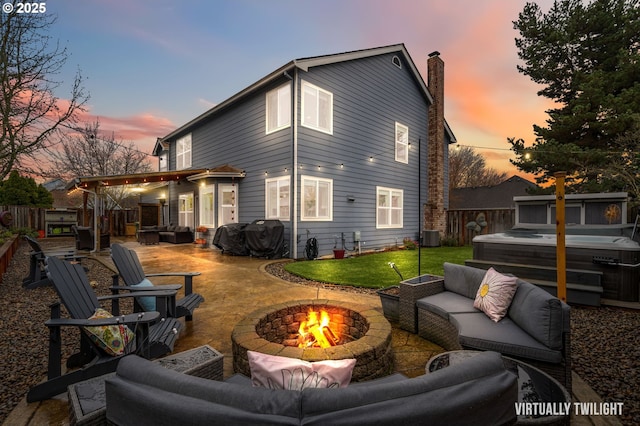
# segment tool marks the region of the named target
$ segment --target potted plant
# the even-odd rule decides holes
[[[206,239],[206,235],[208,231],[208,228],[204,226],[198,226],[196,229],[196,236],[195,243],[199,245],[202,248],[206,247],[207,240]]]
[[[400,293],[399,289],[399,285],[395,285],[377,290],[376,292],[379,296],[381,301],[384,316],[390,321],[397,322],[399,321],[399,297]],[[392,261],[387,264],[399,275],[401,281],[403,279],[402,275],[396,266]]]
[[[382,306],[384,316],[390,321],[395,322],[399,322],[399,285],[394,285],[389,287],[388,287],[377,290],[376,293],[379,295]]]

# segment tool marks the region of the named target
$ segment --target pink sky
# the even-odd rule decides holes
[[[47,5],[49,10],[58,14],[55,36],[67,41],[74,72],[78,65],[87,79],[86,86],[92,95],[85,118],[89,121],[99,119],[103,130],[119,139],[136,142],[140,150],[150,153],[157,138],[163,136],[293,59],[400,43],[404,43],[425,80],[427,55],[437,49],[445,63],[445,115],[460,144],[476,148],[486,159],[489,166],[501,171],[523,175],[510,165],[507,137],[524,138],[528,144],[533,142],[532,124],[544,124],[550,102],[536,95],[538,87],[515,69],[518,62],[513,24],[525,3],[506,0],[486,0],[475,2],[460,0],[398,0],[391,2],[380,0],[328,0],[321,3],[289,0],[257,1],[186,1],[179,4],[163,0],[142,0],[133,6],[125,0],[72,1]],[[538,1],[545,11],[552,0]]]

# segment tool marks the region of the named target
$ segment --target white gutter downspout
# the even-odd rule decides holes
[[[293,222],[292,231],[292,259],[298,259],[298,246],[297,242],[298,228],[298,149],[298,97],[298,69],[294,67],[294,77],[293,82],[294,86],[293,95],[293,174],[292,191],[293,195],[292,224]]]

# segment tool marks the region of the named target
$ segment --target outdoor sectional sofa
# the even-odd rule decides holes
[[[116,375],[105,382],[107,421],[117,425],[167,425],[186,424],[231,425],[346,425],[445,424],[449,425],[486,424],[512,424],[516,421],[515,408],[518,393],[516,376],[506,369],[499,353],[486,352],[453,366],[411,379],[397,373],[374,381],[354,383],[342,388],[308,388],[301,391],[252,387],[250,378],[237,374],[223,382],[177,373],[134,355],[128,356],[120,361]]]
[[[444,278],[411,285],[401,284],[400,293],[401,327],[417,332],[420,336],[441,346],[447,350],[458,350],[463,349],[495,351],[507,356],[518,359],[537,367],[549,374],[571,391],[570,318],[570,307],[544,290],[528,282],[517,278],[517,287],[506,316],[498,322],[494,322],[482,311],[474,307],[474,300],[487,270],[467,266],[444,263]]]
[[[160,242],[167,242],[175,244],[188,243],[192,243],[194,239],[193,233],[190,228],[191,227],[170,225],[168,226],[144,226],[140,229],[145,230],[154,230],[158,231],[159,239]]]

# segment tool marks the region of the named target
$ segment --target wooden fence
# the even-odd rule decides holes
[[[480,209],[478,210],[453,210],[447,211],[447,227],[446,238],[455,239],[459,245],[466,245],[471,244],[473,237],[480,234],[487,234],[503,232],[512,228],[515,223],[515,209],[501,209],[497,210],[491,209]]]
[[[515,222],[515,209],[509,209],[493,210],[489,209],[479,210],[453,210],[447,211],[447,231],[445,237],[449,239],[455,239],[460,245],[471,244],[471,240],[475,235],[502,232],[512,228]],[[7,211],[12,215],[13,221],[11,226],[17,228],[25,227],[37,230],[45,230],[45,213],[47,209],[22,206],[0,206],[0,213]],[[125,235],[126,224],[138,221],[139,212],[137,208],[130,210],[117,210],[109,213],[108,226],[112,235]],[[83,217],[82,210],[77,210],[78,224],[83,225]],[[472,221],[480,225],[480,230],[471,227]],[[87,217],[92,219],[92,212],[89,211]],[[85,226],[91,226],[90,222]]]
[[[7,211],[11,216],[12,220],[10,227],[15,228],[30,228],[36,230],[46,230],[46,225],[45,212],[50,209],[21,206],[0,206],[0,215]],[[138,221],[138,209],[130,210],[116,210],[109,212],[108,219],[103,218],[103,225],[109,228],[111,235],[125,235],[126,224]],[[84,218],[83,211],[79,208],[76,212],[78,225],[83,226],[92,226],[93,214],[93,210],[89,209],[87,212],[88,223]]]

